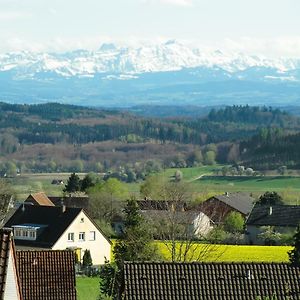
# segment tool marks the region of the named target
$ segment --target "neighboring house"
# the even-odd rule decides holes
[[[50,250],[46,251],[17,251],[17,264],[20,278],[23,300],[76,300],[77,298],[76,294],[75,271],[75,254],[71,251],[55,251]]]
[[[149,224],[154,224],[154,226],[162,226],[165,228],[170,227],[174,224],[182,225],[189,236],[195,235],[196,237],[200,237],[207,234],[212,228],[210,219],[204,214],[195,210],[187,210],[187,203],[179,201],[151,200],[138,200],[137,203],[141,212],[141,213]],[[123,217],[118,215],[113,217],[112,226],[117,234],[121,234],[124,227]],[[155,237],[159,239],[159,235]]]
[[[240,213],[245,218],[250,212],[253,206],[255,199],[248,193],[237,192],[235,193],[226,193],[222,195],[217,195],[210,198],[205,201],[199,205],[197,209],[209,217],[211,221],[215,224],[222,224],[227,216],[231,212],[236,212]]]
[[[22,300],[20,283],[17,268],[17,263],[15,249],[12,237],[12,231],[9,229],[3,228],[5,229],[0,229],[0,300]]]
[[[103,264],[106,259],[110,260],[111,247],[111,243],[101,230],[86,213],[82,208],[69,208],[65,206],[60,207],[50,206],[21,205],[4,226],[12,228],[14,232],[15,242],[17,249],[47,249],[58,250],[71,249],[75,251],[79,261],[81,261],[85,250],[90,250],[94,266],[95,265]]]
[[[30,194],[24,202],[29,204],[30,203],[34,205],[52,206],[54,206],[53,202],[50,200],[44,192],[40,192],[38,193]]]
[[[62,204],[68,207],[75,207],[79,208],[88,209],[89,203],[89,197],[87,196],[78,196],[70,195],[68,196],[60,197],[54,196],[50,196],[48,197],[52,203],[56,206],[61,206]]]
[[[194,236],[199,238],[204,236],[208,234],[212,227],[210,220],[205,214],[194,211],[187,211],[153,210],[149,210],[145,211],[140,211],[146,220],[150,223],[148,224],[155,223],[155,226],[164,228],[163,232],[170,235],[172,233],[165,232],[169,230],[173,232],[172,228],[180,227],[179,235],[177,238],[181,239],[183,238],[181,230],[183,230],[185,234],[190,237]]]
[[[124,295],[126,300],[146,300],[144,299],[159,300],[180,299],[197,300],[205,299],[212,300],[241,300],[274,299],[283,300],[287,299],[294,300],[300,300],[300,268],[294,267],[287,263],[169,263],[165,262],[159,263],[133,263],[127,262],[124,266]]]
[[[85,196],[71,196],[73,195],[58,197],[60,196],[47,196],[44,192],[40,192],[38,193],[30,194],[25,201],[25,203],[29,203],[34,205],[55,206],[60,206],[64,205],[68,207],[74,207],[87,209],[89,204],[89,197]]]
[[[297,227],[300,223],[300,206],[294,205],[272,205],[274,206],[256,204],[253,208],[246,222],[246,230],[248,237],[249,243],[254,244],[262,244],[265,242],[257,236],[264,231],[267,226],[271,226],[275,232],[284,233],[289,233],[294,232]]]

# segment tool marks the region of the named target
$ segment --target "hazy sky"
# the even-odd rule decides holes
[[[0,0],[0,53],[13,50],[62,51],[77,48],[84,48],[97,49],[103,42],[112,40],[127,42],[175,39],[191,41],[204,45],[233,49],[244,51],[270,53],[277,55],[300,56],[300,0]]]

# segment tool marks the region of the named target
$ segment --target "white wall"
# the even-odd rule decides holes
[[[92,259],[94,265],[104,264],[105,260],[105,256],[109,260],[111,260],[111,244],[107,240],[97,228],[90,220],[83,211],[82,211],[72,223],[52,248],[54,250],[63,250],[67,248],[81,248],[81,260],[86,249],[90,250]],[[90,231],[96,231],[96,237],[94,241],[91,241],[89,235]],[[72,232],[74,233],[74,242],[68,241],[68,233]],[[85,241],[79,241],[79,232],[85,232]]]
[[[6,283],[4,295],[4,300],[16,300],[20,299],[19,295],[17,282],[16,273],[13,255],[13,251],[14,250],[10,249],[7,272]]]
[[[200,212],[193,222],[194,223],[195,235],[200,237],[202,236],[206,236],[213,228],[213,226],[211,224],[210,218],[206,215],[204,213]]]

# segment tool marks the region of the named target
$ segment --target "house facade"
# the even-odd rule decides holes
[[[74,220],[67,229],[60,237],[52,247],[53,250],[68,249],[75,249],[78,258],[82,259],[84,252],[86,249],[90,250],[93,264],[97,265],[104,264],[105,258],[111,261],[111,244],[110,242],[83,210],[81,210],[77,217]]]
[[[26,205],[22,205],[7,222],[5,226],[13,229],[17,249],[40,249],[63,250],[68,249],[72,250],[76,253],[78,261],[82,261],[85,249],[90,251],[92,259],[94,265],[99,265],[104,263],[106,259],[110,260],[111,250],[111,243],[101,230],[86,213],[83,209],[65,207]]]

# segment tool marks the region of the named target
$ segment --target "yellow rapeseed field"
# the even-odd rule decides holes
[[[288,262],[288,252],[293,248],[289,246],[260,246],[238,245],[215,245],[201,244],[195,243],[191,251],[193,258],[188,255],[188,259],[201,261],[214,262],[214,261],[221,262]],[[155,243],[163,256],[166,260],[170,260],[171,256],[168,246],[161,242],[157,240]]]

